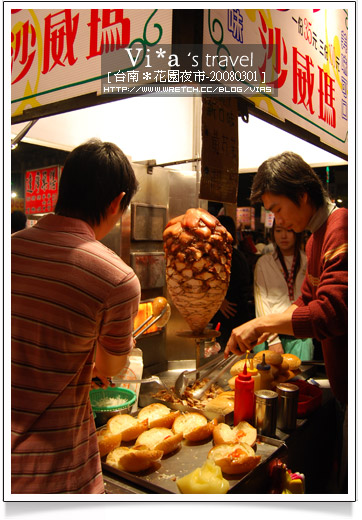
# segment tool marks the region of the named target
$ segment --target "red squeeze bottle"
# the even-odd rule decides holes
[[[251,423],[253,422],[254,410],[254,381],[250,374],[247,373],[247,366],[245,362],[243,373],[239,373],[235,380],[235,390],[234,413],[234,426],[235,426],[244,420]]]

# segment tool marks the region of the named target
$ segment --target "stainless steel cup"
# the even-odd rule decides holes
[[[290,431],[296,429],[297,414],[299,387],[290,383],[282,383],[277,386],[278,402],[277,422],[277,426],[280,430],[285,431]]]
[[[273,391],[265,389],[254,391],[255,397],[255,402],[254,425],[257,430],[258,434],[260,434],[271,437],[275,435],[277,416],[277,408],[278,394]]]

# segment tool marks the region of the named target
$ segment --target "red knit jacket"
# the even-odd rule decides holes
[[[292,323],[295,336],[300,338],[313,337],[321,341],[326,371],[334,395],[341,403],[347,403],[348,377],[348,236],[348,211],[344,209],[338,209],[331,213],[327,220],[317,231],[313,233],[307,244],[306,251],[308,261],[306,277],[302,286],[302,293],[300,297],[295,303],[298,307],[292,314]]]

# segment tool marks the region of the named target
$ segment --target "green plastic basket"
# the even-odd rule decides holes
[[[96,414],[96,421],[97,425],[103,425],[112,417],[120,413],[129,413],[134,403],[136,402],[137,396],[135,392],[129,389],[121,387],[109,387],[106,389],[92,389],[90,392],[90,399],[93,412]],[[97,406],[97,403],[104,398],[119,398],[127,400],[122,404],[112,406],[104,407]]]

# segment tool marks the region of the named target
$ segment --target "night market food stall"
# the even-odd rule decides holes
[[[215,234],[216,224],[201,212],[211,210],[210,202],[219,204],[227,214],[237,220],[241,172],[253,173],[263,159],[276,153],[274,133],[280,129],[296,136],[303,149],[318,150],[317,159],[308,162],[325,169],[327,178],[332,167],[346,167],[348,156],[348,13],[344,10],[194,10],[191,17],[184,10],[70,9],[48,10],[14,10],[11,16],[12,38],[12,82],[11,105],[13,154],[20,150],[23,142],[67,151],[94,134],[117,143],[130,156],[140,187],[122,221],[105,239],[105,243],[133,267],[141,282],[142,294],[138,324],[152,315],[154,298],[164,297],[172,310],[166,325],[150,328],[137,342],[137,350],[126,371],[117,379],[136,380],[157,375],[169,391],[183,370],[199,369],[218,355],[216,349],[218,330],[207,328],[208,320],[195,330],[180,305],[169,283],[170,276],[166,226],[192,208],[201,208],[194,226],[199,237],[209,229]],[[328,478],[332,461],[333,437],[317,438],[322,426],[333,417],[333,400],[324,374],[322,360],[298,365],[298,373],[284,371],[289,377],[277,383],[311,380],[319,391],[309,397],[315,408],[299,410],[298,418],[291,432],[277,428],[267,437],[260,431],[252,443],[251,466],[229,478],[229,493],[267,493],[284,491],[276,483],[282,474],[285,481],[298,480],[299,492],[330,493]],[[141,410],[155,403],[167,405],[175,422],[176,414],[197,413],[206,418],[208,436],[189,440],[183,430],[180,442],[154,460],[154,465],[137,472],[124,470],[109,463],[108,452],[103,460],[107,493],[179,493],[178,480],[204,464],[215,443],[214,430],[218,424],[234,425],[229,369],[217,383],[224,392],[231,392],[225,399],[228,407],[212,411],[172,399],[160,399],[160,388],[154,383],[119,383],[134,390]],[[30,220],[37,220],[39,215],[53,210],[62,164],[36,164],[32,162],[25,171],[24,208]],[[247,126],[261,121],[265,134],[259,140],[265,149],[254,152],[252,167],[247,162]],[[138,437],[119,441],[131,450]],[[223,261],[212,258],[215,265],[227,266],[227,258]],[[205,272],[201,268],[190,277],[199,283],[197,276]],[[141,411],[134,405],[132,412],[135,421]],[[243,223],[252,229],[256,222],[251,218]],[[314,446],[307,457],[304,446]],[[174,437],[173,422],[167,422]],[[267,142],[272,144],[272,153],[267,150]],[[300,472],[292,476],[288,469]]]

